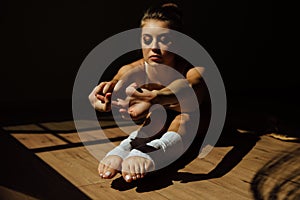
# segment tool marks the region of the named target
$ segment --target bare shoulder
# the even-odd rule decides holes
[[[133,62],[129,64],[128,65],[128,66],[135,67],[139,67],[144,65],[144,59],[140,59],[138,60]]]
[[[122,66],[119,70],[116,76],[115,75],[115,79],[120,79],[120,77],[124,76],[130,72],[132,72],[136,71],[143,66],[143,59],[142,59],[135,61],[129,64]]]
[[[191,83],[194,84],[198,83],[201,79],[204,73],[205,69],[204,67],[198,66],[196,67],[192,67],[194,68],[189,69],[186,75],[186,79]]]

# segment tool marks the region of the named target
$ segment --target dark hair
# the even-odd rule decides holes
[[[144,14],[144,15],[141,21],[141,27],[143,27],[144,23],[148,20],[153,19],[157,20],[164,21],[168,22],[169,24],[170,29],[173,29],[178,31],[182,31],[183,27],[182,18],[182,13],[181,11],[176,4],[172,3],[168,3],[158,6],[149,8]]]

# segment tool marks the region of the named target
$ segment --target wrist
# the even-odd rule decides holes
[[[153,97],[150,102],[152,105],[157,104],[161,104],[160,99],[160,97],[159,90],[153,90],[151,91],[153,96]]]
[[[157,104],[159,104],[163,106],[166,106],[178,103],[177,99],[173,92],[171,90],[167,89],[164,89],[160,90],[154,90],[152,91],[154,95],[153,94],[154,98],[151,101],[151,103],[152,105]]]

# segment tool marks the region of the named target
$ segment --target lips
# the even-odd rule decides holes
[[[159,55],[151,55],[149,58],[150,60],[155,61],[161,61],[162,59],[163,58]]]

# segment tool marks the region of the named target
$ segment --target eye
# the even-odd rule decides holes
[[[161,35],[163,36],[160,36],[159,40],[162,44],[167,45],[171,44],[171,40],[170,36],[166,35]]]
[[[143,35],[142,39],[143,37],[143,43],[146,45],[150,45],[151,44],[153,39],[151,35],[146,35],[148,34],[144,35]]]

